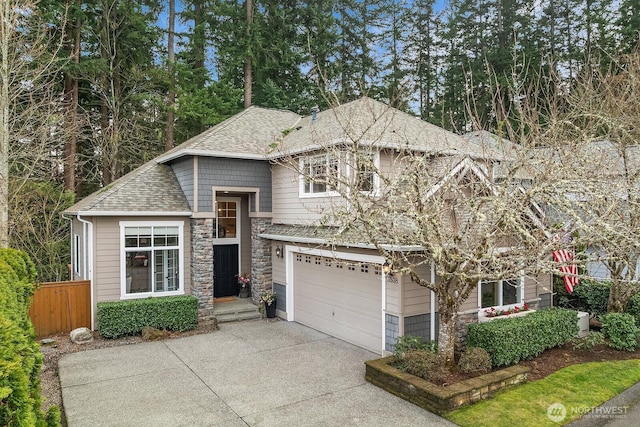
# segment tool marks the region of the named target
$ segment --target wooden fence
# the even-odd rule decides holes
[[[36,289],[30,309],[29,314],[37,335],[43,337],[62,332],[68,332],[79,327],[91,327],[91,310],[90,281],[67,281],[65,282],[45,283],[41,284],[40,289]]]

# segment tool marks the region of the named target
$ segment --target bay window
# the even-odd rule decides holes
[[[121,254],[122,266],[121,276],[122,280],[121,293],[123,297],[144,297],[156,295],[175,295],[183,293],[182,267],[183,251],[183,222],[163,222],[151,223],[121,222],[120,226],[123,245]]]

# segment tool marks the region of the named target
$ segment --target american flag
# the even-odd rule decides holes
[[[572,293],[575,286],[577,286],[579,281],[577,274],[577,265],[573,261],[574,257],[572,251],[568,249],[560,249],[551,253],[554,259],[554,260],[560,264],[559,270],[563,273],[564,277],[563,276],[565,287],[568,293]],[[560,240],[557,238],[553,240]]]

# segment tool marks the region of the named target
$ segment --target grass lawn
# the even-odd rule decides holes
[[[447,413],[445,418],[463,427],[475,427],[488,426],[495,427],[516,425],[520,427],[532,426],[556,426],[566,424],[577,419],[593,407],[599,405],[625,390],[640,380],[640,360],[624,360],[622,361],[598,362],[578,364],[564,368],[540,380],[524,384],[512,389],[498,392],[493,399],[487,400]],[[561,403],[566,409],[566,418],[560,423],[553,422],[547,415],[547,408],[554,403]]]

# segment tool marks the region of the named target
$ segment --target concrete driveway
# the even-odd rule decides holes
[[[372,353],[293,322],[248,321],[222,324],[218,332],[177,339],[81,352],[64,356],[59,363],[64,408],[69,427],[94,426],[341,426],[347,425],[380,426],[451,426],[455,425],[435,415],[367,383],[364,378],[364,361],[378,356]]]

